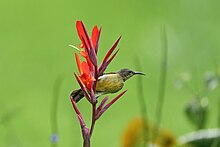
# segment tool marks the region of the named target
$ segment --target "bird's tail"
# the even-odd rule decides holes
[[[84,97],[84,94],[82,90],[80,89],[76,90],[75,90],[71,93],[70,97],[71,96],[76,103]]]

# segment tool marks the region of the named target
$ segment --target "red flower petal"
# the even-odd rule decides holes
[[[93,29],[92,34],[92,39],[93,47],[96,47],[97,41],[99,35],[99,31],[97,26],[96,25]]]
[[[81,65],[80,67],[81,63],[80,65],[80,60],[79,56],[75,53],[75,56],[78,69],[78,70],[81,75]]]
[[[85,35],[84,30],[82,26],[83,25],[82,21],[77,21],[76,23],[77,33],[78,31],[78,35],[80,38],[82,42],[82,37],[86,38],[85,37]]]
[[[86,29],[82,21],[78,21],[76,22],[76,26],[78,34],[78,35],[80,38],[82,42],[84,47],[86,47],[90,49],[91,47],[91,41],[89,37]]]
[[[89,66],[88,65],[86,61],[83,61],[81,64],[82,72],[88,75],[90,74]]]
[[[80,55],[84,57],[85,58],[87,58],[88,54],[83,50],[81,52],[80,50]]]
[[[88,64],[88,66],[89,66],[91,71],[95,70],[94,69],[94,68],[89,56],[88,57],[88,53],[86,51],[82,50],[81,52],[80,50],[80,55],[84,57],[86,60]]]

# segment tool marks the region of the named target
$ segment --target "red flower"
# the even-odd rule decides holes
[[[80,55],[85,58],[87,62],[91,72],[94,73],[94,67],[87,52],[83,50],[80,50]]]
[[[93,73],[97,72],[97,74],[98,76],[103,74],[109,64],[113,59],[116,55],[118,53],[119,49],[117,50],[115,51],[115,50],[121,38],[121,36],[118,38],[106,55],[103,61],[99,67],[97,65],[97,60],[98,44],[100,36],[101,31],[101,27],[99,30],[97,26],[94,26],[94,29],[93,27],[91,38],[90,38],[86,29],[82,21],[77,21],[76,24],[76,26],[78,34],[79,37],[82,42],[80,45],[80,48],[84,48],[85,50],[81,49],[80,54],[85,58],[86,58],[88,64],[90,68],[90,71]],[[95,66],[97,69],[98,67],[98,71],[94,71]],[[114,50],[115,52],[114,54],[113,55]],[[92,67],[94,68],[91,68]]]
[[[94,49],[97,54],[98,44],[98,43],[100,35],[101,29],[99,30],[97,26],[94,26],[93,31],[92,29],[92,34],[91,39],[88,35],[88,33],[82,21],[77,21],[76,24],[76,26],[78,34],[79,37],[82,42],[80,45],[80,48],[85,48],[91,50],[89,49]]]
[[[86,61],[83,61],[81,64],[78,55],[76,55],[76,59],[79,72],[79,77],[88,90],[91,91],[92,85],[94,89],[96,87],[92,84],[96,84],[94,81],[101,75],[103,74],[109,64],[113,59],[115,57],[119,50],[115,50],[119,42],[121,37],[119,37],[107,53],[103,61],[99,67],[98,68],[97,61],[98,44],[99,40],[101,31],[101,27],[99,30],[97,26],[94,26],[91,37],[89,36],[87,31],[82,21],[77,21],[76,23],[76,27],[78,34],[79,37],[82,43],[80,45],[80,55],[86,59]],[[92,90],[95,91],[95,89]]]
[[[86,29],[82,21],[77,21],[76,24],[76,26],[78,34],[79,37],[82,42],[80,45],[81,48],[84,48],[84,51],[81,52],[81,54],[85,55],[88,64],[92,63],[94,67],[97,67],[97,60],[98,44],[101,31],[101,27],[99,30],[97,26],[94,27],[92,33],[91,38],[90,38]],[[91,64],[90,67],[92,67]],[[90,69],[93,70],[95,69]]]
[[[76,61],[79,73],[79,77],[82,82],[89,91],[91,90],[93,81],[95,81],[95,79],[92,75],[90,71],[90,67],[86,61],[82,61],[82,62],[81,64],[80,59],[78,55],[76,53],[75,55]]]

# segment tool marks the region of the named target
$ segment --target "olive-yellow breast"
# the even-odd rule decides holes
[[[116,73],[112,74],[105,74],[99,77],[98,80],[96,87],[96,91],[102,93],[102,94],[113,93],[117,92],[117,91],[121,90],[124,84],[123,78],[118,74]]]

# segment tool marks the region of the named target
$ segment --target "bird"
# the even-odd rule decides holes
[[[108,94],[115,93],[119,91],[123,88],[125,81],[132,77],[132,76],[137,75],[145,75],[144,73],[140,72],[136,72],[126,68],[122,69],[117,72],[104,73],[104,74],[98,77],[98,80],[96,84],[96,91],[95,95],[96,97],[97,98],[103,95]],[[84,92],[80,89],[76,89],[78,90],[74,90],[70,95],[76,103],[81,100],[84,96]]]

